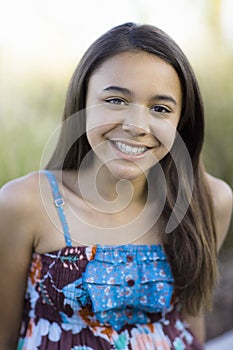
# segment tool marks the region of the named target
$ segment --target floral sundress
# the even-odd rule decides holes
[[[203,346],[191,332],[188,325],[181,318],[179,312],[179,304],[175,302],[173,292],[173,278],[171,270],[162,247],[158,245],[136,245],[130,244],[119,246],[105,246],[101,245],[73,247],[62,207],[62,202],[55,177],[51,172],[45,171],[51,185],[56,206],[60,208],[58,212],[62,222],[66,244],[63,249],[45,254],[33,254],[29,271],[25,297],[24,314],[21,327],[17,350],[108,350],[112,349],[131,350],[204,350]]]

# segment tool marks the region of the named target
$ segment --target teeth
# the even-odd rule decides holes
[[[115,141],[114,143],[117,147],[120,150],[125,153],[133,155],[137,155],[141,154],[147,150],[147,148],[145,147],[138,147],[126,145],[126,144],[119,141]]]

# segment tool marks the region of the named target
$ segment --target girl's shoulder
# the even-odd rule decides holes
[[[214,215],[215,219],[216,229],[218,244],[218,249],[220,248],[224,240],[228,230],[230,223],[232,214],[233,200],[233,195],[231,187],[224,181],[211,175],[206,172],[206,178],[209,186],[213,201],[214,209]]]
[[[4,205],[13,210],[18,211],[22,211],[28,207],[27,204],[31,204],[31,208],[35,198],[38,194],[39,186],[39,172],[33,172],[21,177],[12,180],[6,183],[0,190],[0,206]]]
[[[0,238],[2,249],[9,249],[10,246],[12,251],[15,255],[18,248],[26,254],[32,249],[36,238],[36,229],[38,225],[38,219],[39,221],[38,213],[40,197],[39,184],[39,173],[35,172],[8,182],[0,190]]]
[[[3,186],[0,190],[0,222],[5,224],[4,226],[12,227],[17,226],[17,228],[21,227],[21,223],[23,223],[23,227],[25,227],[25,229],[30,226],[31,231],[36,225],[38,220],[37,217],[37,213],[40,206],[41,199],[40,198],[40,191],[39,172],[33,172],[19,178],[10,181]]]

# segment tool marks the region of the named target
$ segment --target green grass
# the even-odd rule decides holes
[[[12,83],[5,86],[5,93],[0,106],[1,111],[0,120],[0,187],[8,181],[32,171],[39,169],[43,150],[48,138],[59,123],[62,115],[66,87],[64,83],[58,84],[54,81],[47,80],[37,77],[37,80],[34,79],[24,82],[24,87],[21,91],[20,85]],[[8,94],[10,89],[11,95]]]
[[[53,128],[53,124],[46,121],[41,122],[35,120],[30,123],[23,121],[14,125],[6,126],[8,125],[2,125],[0,141],[0,187],[6,182],[14,178],[24,175],[29,172],[39,169],[41,156],[43,150],[43,146],[47,140],[48,137]]]

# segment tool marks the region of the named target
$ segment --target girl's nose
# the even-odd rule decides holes
[[[139,136],[145,136],[147,133],[144,129],[140,128],[137,126],[133,124],[127,123],[123,123],[122,126],[122,130],[129,134],[129,135],[134,137]]]
[[[148,114],[148,109],[142,106],[134,105],[127,114],[122,124],[122,130],[128,133],[129,135],[134,136],[144,136],[150,133],[149,121]]]

